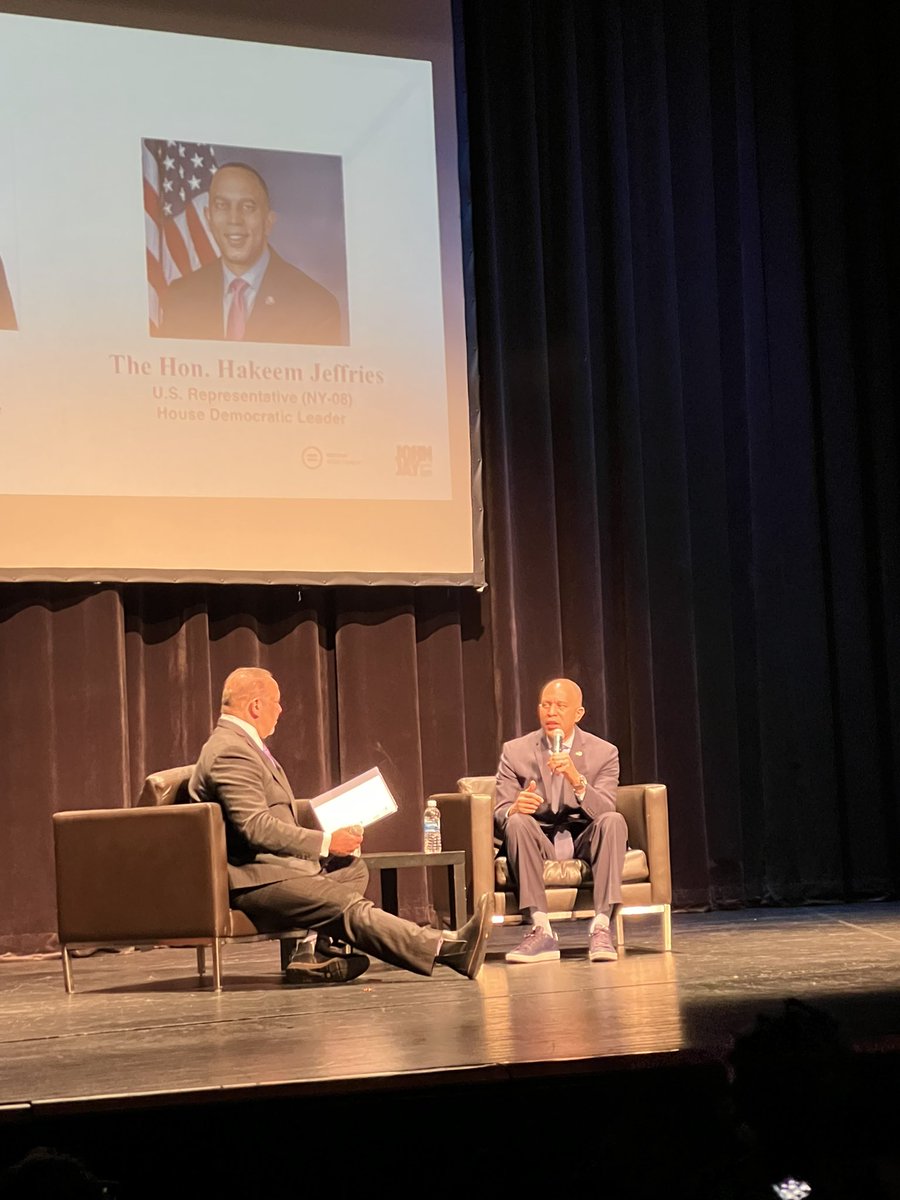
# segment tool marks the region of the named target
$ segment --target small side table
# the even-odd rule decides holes
[[[379,872],[381,888],[382,907],[394,915],[398,914],[397,870],[402,868],[417,867],[446,867],[448,874],[448,885],[450,900],[450,922],[452,928],[458,928],[467,915],[465,880],[465,868],[466,852],[462,850],[449,850],[436,853],[415,852],[385,852],[363,853],[363,859],[371,869]]]

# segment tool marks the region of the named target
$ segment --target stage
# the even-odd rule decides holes
[[[193,951],[166,949],[96,954],[73,962],[76,993],[65,995],[59,959],[0,962],[0,1134],[3,1164],[34,1144],[52,1144],[86,1157],[94,1170],[120,1182],[120,1195],[152,1195],[174,1172],[194,1171],[224,1195],[269,1195],[325,1164],[357,1164],[329,1190],[349,1194],[364,1186],[359,1171],[384,1171],[402,1146],[408,1170],[433,1172],[442,1155],[427,1139],[431,1128],[452,1152],[449,1169],[468,1154],[472,1185],[491,1176],[497,1147],[512,1135],[528,1154],[530,1129],[553,1128],[553,1154],[576,1142],[587,1121],[600,1122],[616,1153],[616,1197],[639,1196],[656,1183],[662,1157],[680,1175],[727,1142],[729,1114],[728,1051],[761,1014],[779,1015],[790,996],[831,1015],[874,1079],[897,1087],[900,1068],[900,904],[872,904],[674,914],[672,954],[660,953],[657,920],[627,918],[625,951],[617,964],[589,964],[585,953],[586,923],[559,922],[562,962],[509,967],[502,956],[522,935],[515,927],[494,927],[484,971],[474,984],[441,967],[430,980],[377,964],[351,985],[311,989],[287,988],[280,982],[277,942],[225,948],[223,993],[198,984]],[[661,1153],[628,1161],[637,1144]],[[673,1181],[663,1196],[702,1194],[681,1190]],[[518,1163],[524,1180],[532,1174],[527,1162]]]

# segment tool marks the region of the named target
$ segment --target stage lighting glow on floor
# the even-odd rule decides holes
[[[790,1177],[785,1179],[780,1183],[772,1185],[772,1190],[780,1200],[803,1200],[811,1194],[812,1189],[808,1183]]]

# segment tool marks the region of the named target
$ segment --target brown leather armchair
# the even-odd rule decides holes
[[[199,976],[206,975],[206,949],[211,949],[213,987],[218,992],[222,986],[221,948],[226,942],[280,939],[282,970],[298,938],[306,936],[303,930],[260,932],[245,914],[230,908],[224,822],[217,804],[189,802],[188,784],[194,766],[186,765],[147,776],[136,808],[70,811],[53,815],[57,892],[58,931],[66,991],[72,993],[71,949],[146,945],[196,948]]]
[[[663,949],[671,951],[671,905],[672,895],[669,844],[667,790],[663,784],[619,785],[616,808],[624,815],[629,830],[623,881],[623,901],[615,918],[618,945],[624,946],[624,916],[657,913],[661,916]],[[520,922],[506,859],[497,853],[501,846],[495,836],[493,818],[495,782],[494,776],[465,777],[457,781],[458,792],[432,795],[441,812],[442,842],[445,849],[466,849],[468,895],[493,892],[495,919],[511,925]],[[577,860],[545,863],[544,877],[550,919],[593,916],[593,906],[590,865]]]

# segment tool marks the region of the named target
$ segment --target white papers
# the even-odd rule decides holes
[[[323,831],[327,833],[353,825],[367,826],[397,810],[397,805],[382,776],[380,770],[376,767],[312,799],[310,804]]]

